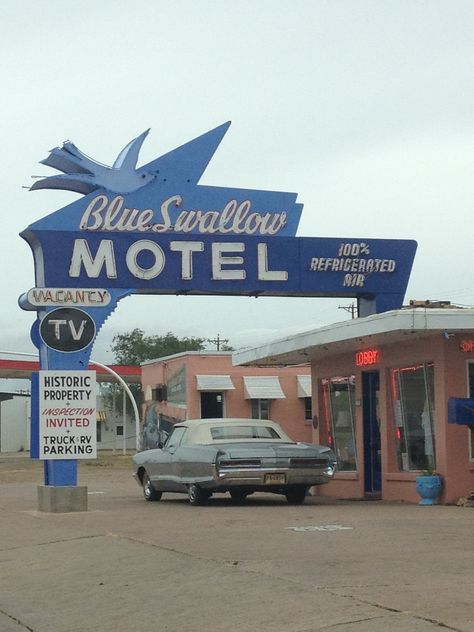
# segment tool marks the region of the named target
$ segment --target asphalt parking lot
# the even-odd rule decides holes
[[[396,503],[332,501],[309,497],[303,506],[289,506],[281,496],[252,495],[245,506],[233,505],[229,497],[216,497],[205,507],[191,507],[184,495],[165,495],[160,503],[146,503],[130,474],[129,457],[106,458],[92,464],[80,463],[79,484],[88,486],[89,510],[81,513],[49,514],[37,512],[37,485],[43,482],[41,464],[24,457],[0,457],[0,632],[120,632],[131,631],[308,632],[327,630],[333,632],[422,632],[442,629],[474,632],[474,569],[473,542],[474,509],[466,507],[421,507]]]

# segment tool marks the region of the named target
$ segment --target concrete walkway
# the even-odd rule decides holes
[[[244,507],[233,505],[228,497],[215,498],[205,507],[191,507],[184,496],[165,495],[160,503],[145,503],[127,468],[80,466],[80,484],[89,486],[89,512],[69,514],[44,514],[37,512],[36,485],[42,483],[41,468],[31,469],[29,476],[20,461],[3,462],[3,471],[20,482],[0,482],[0,632],[165,632],[309,632],[327,630],[333,632],[427,632],[441,629],[474,632],[474,570],[473,539],[474,508],[423,507],[375,502],[333,502],[311,497],[303,507],[290,506],[279,496],[252,496]]]

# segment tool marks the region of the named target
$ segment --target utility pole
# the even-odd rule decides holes
[[[357,315],[357,306],[354,302],[350,305],[346,306],[338,306],[338,309],[342,309],[350,313],[351,313],[351,319],[355,319]]]
[[[220,334],[217,334],[217,337],[213,339],[207,339],[207,342],[211,343],[216,345],[216,350],[220,352],[220,348],[221,344],[225,344],[229,342],[229,340],[220,338]]]

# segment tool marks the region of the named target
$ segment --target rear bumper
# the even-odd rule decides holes
[[[328,483],[334,477],[334,469],[331,465],[326,468],[322,468],[318,470],[313,469],[276,467],[269,468],[247,469],[229,468],[218,470],[216,469],[213,481],[203,485],[205,487],[223,488],[247,486],[260,488],[293,485],[305,485],[310,486]],[[281,483],[267,482],[265,476],[269,474],[284,475],[286,481]]]

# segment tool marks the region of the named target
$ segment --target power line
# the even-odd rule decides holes
[[[351,314],[351,319],[355,319],[357,315],[357,306],[354,302],[350,305],[346,306],[338,306],[338,309],[342,309],[346,311]]]
[[[213,339],[207,339],[207,342],[211,343],[216,345],[216,350],[220,352],[220,348],[221,344],[225,344],[229,342],[229,340],[220,338],[220,334],[217,334],[217,337]]]

